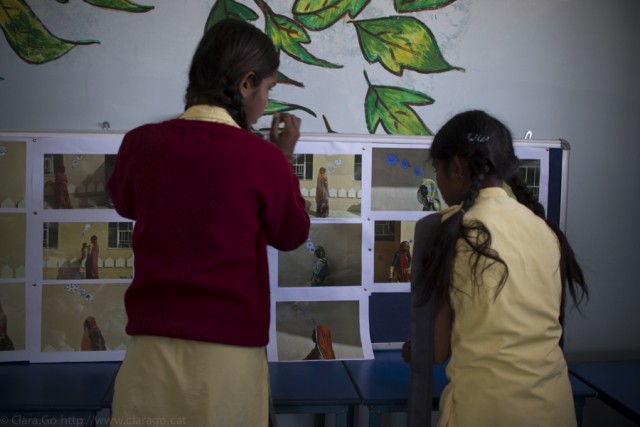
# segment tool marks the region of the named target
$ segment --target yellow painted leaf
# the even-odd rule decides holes
[[[429,105],[434,102],[433,98],[421,92],[400,87],[373,85],[369,82],[368,77],[365,71],[365,78],[369,87],[365,99],[365,113],[367,126],[369,133],[373,134],[379,124],[389,134],[414,135],[432,135],[432,131],[428,128],[414,110],[409,107],[410,105],[419,106]]]
[[[311,40],[305,29],[289,18],[274,13],[264,0],[255,0],[258,5],[264,14],[266,23],[266,34],[271,38],[277,50],[282,50],[294,59],[307,64],[319,66],[327,68],[340,68],[343,66],[318,58],[310,53],[305,46],[311,42]]]
[[[303,24],[306,28],[313,30],[323,30],[330,26],[347,14],[353,19],[359,14],[371,0],[296,0],[293,6],[293,13],[297,20]]]
[[[450,65],[444,58],[432,33],[426,25],[414,17],[394,16],[369,20],[353,21],[356,28],[361,50],[367,61],[371,63],[378,62],[386,69],[392,73],[401,76],[405,68],[422,73],[435,73],[464,69]]]
[[[212,7],[205,26],[205,31],[207,30],[221,20],[227,18],[237,18],[248,22],[258,20],[258,15],[253,10],[248,7],[233,0],[217,0]]]
[[[55,36],[47,29],[23,0],[0,0],[0,25],[9,44],[16,54],[26,62],[34,64],[40,64],[57,59],[78,45],[85,45],[99,43],[99,41],[93,40],[71,41],[62,39]]]

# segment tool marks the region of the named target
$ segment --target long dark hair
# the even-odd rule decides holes
[[[266,77],[274,74],[280,65],[279,56],[270,38],[256,27],[242,20],[229,18],[219,21],[204,34],[194,54],[189,73],[189,81],[185,97],[185,108],[200,104],[213,105],[225,108],[242,129],[249,129],[242,103],[242,98],[238,87],[240,79],[250,72],[255,72],[254,84],[259,84]]]
[[[510,186],[517,200],[546,222],[557,236],[560,246],[560,270],[563,287],[561,309],[561,317],[564,312],[566,288],[577,307],[584,297],[588,298],[588,291],[582,270],[566,237],[556,224],[546,219],[544,208],[535,198],[519,173],[511,132],[502,122],[482,111],[473,110],[458,114],[448,121],[435,135],[430,151],[432,161],[448,165],[455,156],[466,159],[470,169],[471,185],[462,202],[460,210],[450,216],[437,227],[430,244],[426,247],[423,263],[424,288],[418,304],[423,304],[435,296],[437,306],[447,300],[452,281],[453,264],[457,253],[457,241],[462,238],[474,252],[472,260],[472,275],[475,286],[482,271],[492,265],[498,264],[504,269],[496,292],[496,297],[504,285],[509,273],[507,265],[497,252],[491,248],[491,233],[481,221],[463,221],[463,216],[474,204],[483,182],[489,176],[494,176]]]

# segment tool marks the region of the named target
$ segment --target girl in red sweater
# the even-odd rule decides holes
[[[108,187],[117,213],[135,221],[132,243],[135,261],[134,278],[124,297],[128,317],[127,332],[132,337],[116,380],[111,425],[152,422],[204,426],[266,426],[268,422],[269,385],[266,352],[270,319],[270,296],[268,276],[267,245],[285,251],[295,249],[308,238],[309,219],[290,160],[299,136],[300,119],[292,115],[274,115],[270,142],[251,134],[251,127],[262,114],[268,102],[268,91],[275,86],[279,57],[269,37],[249,23],[237,20],[223,20],[211,28],[202,38],[192,60],[186,94],[186,111],[177,119],[144,125],[125,134]]]

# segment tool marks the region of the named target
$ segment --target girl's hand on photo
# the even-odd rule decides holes
[[[292,114],[282,113],[274,113],[270,134],[270,141],[274,143],[282,150],[285,155],[289,158],[293,155],[296,144],[300,135],[300,131],[301,119]],[[282,123],[283,127],[279,127]]]

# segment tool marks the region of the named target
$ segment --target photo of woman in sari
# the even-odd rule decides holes
[[[326,168],[322,167],[319,170],[319,174],[317,179],[316,192],[316,212],[317,216],[323,218],[328,217],[329,213],[329,197],[328,178],[326,174]]]
[[[332,360],[336,359],[332,344],[331,331],[328,325],[324,324],[315,325],[312,335],[312,339],[315,344],[315,346],[303,360]]]

